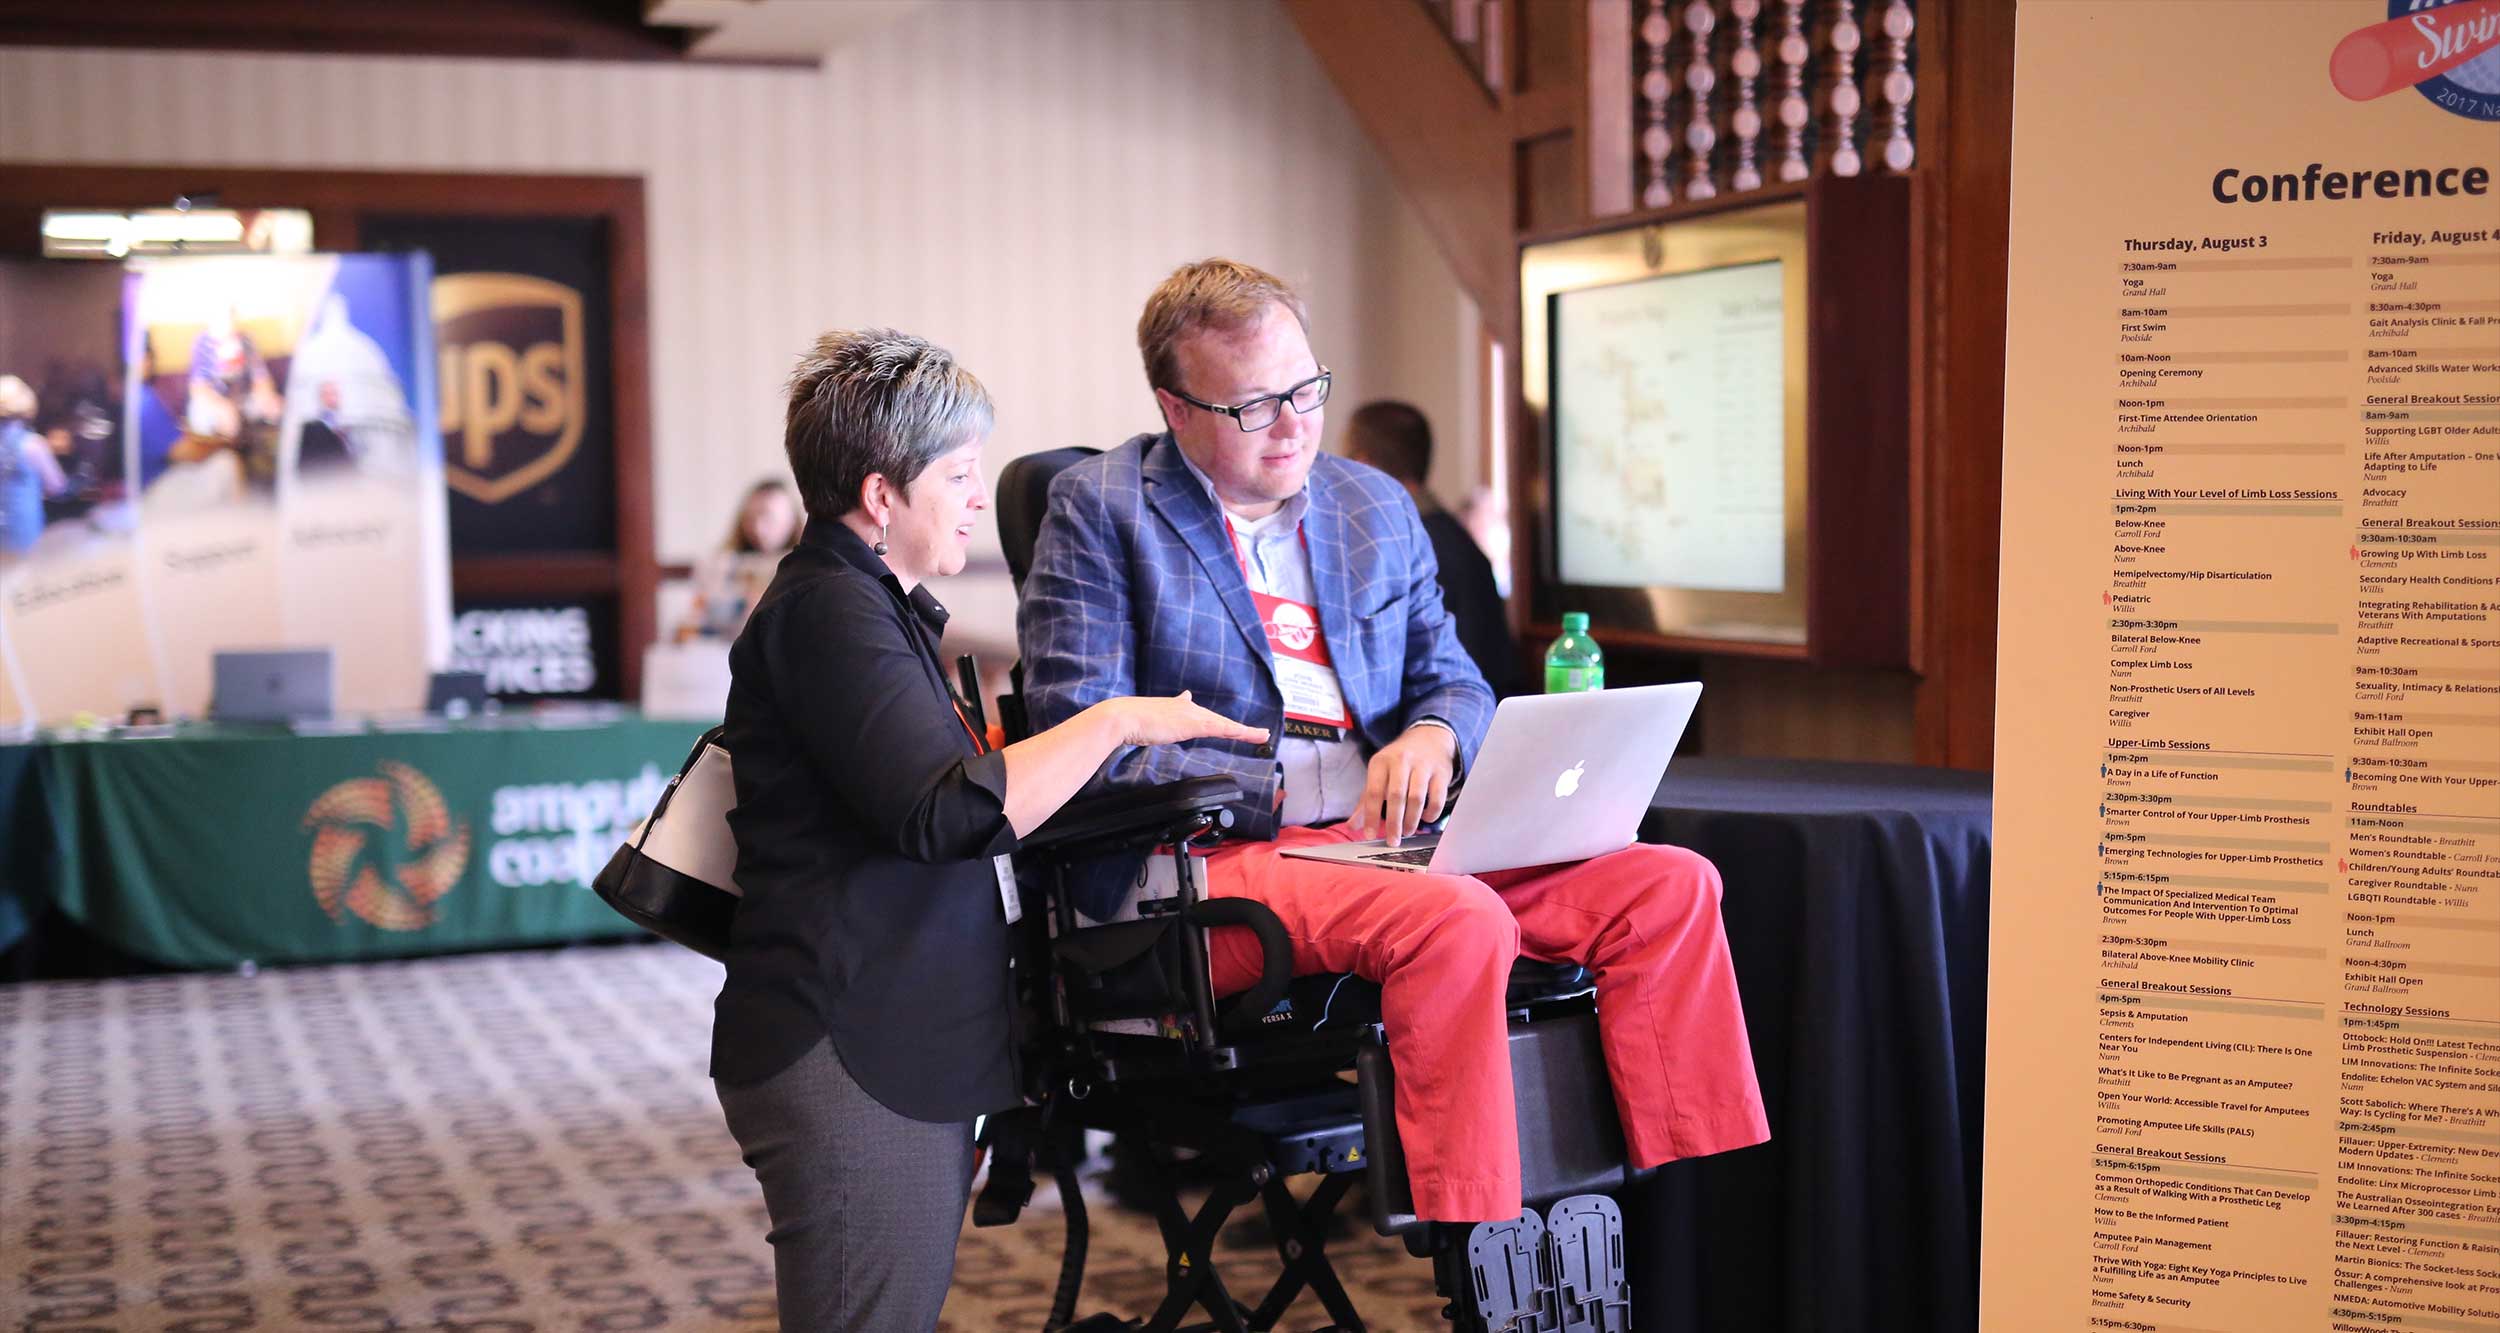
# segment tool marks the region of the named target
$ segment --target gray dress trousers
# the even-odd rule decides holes
[[[784,1071],[755,1085],[715,1087],[729,1128],[761,1184],[769,1216],[781,1326],[792,1333],[927,1333],[935,1328],[952,1276],[956,1248],[975,1165],[971,1122],[931,1123],[907,1118],[880,1104],[854,1082],[825,1038]]]

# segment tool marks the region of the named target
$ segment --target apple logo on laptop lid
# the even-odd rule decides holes
[[[1554,785],[1554,795],[1558,798],[1566,798],[1572,796],[1578,789],[1585,770],[1585,760],[1581,760],[1560,774]]]

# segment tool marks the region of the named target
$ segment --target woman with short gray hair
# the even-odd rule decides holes
[[[1005,855],[1080,789],[1116,748],[1214,737],[1260,743],[1267,736],[1177,698],[1106,700],[1042,735],[993,751],[953,692],[937,649],[946,614],[925,585],[962,570],[973,528],[988,506],[979,458],[993,419],[986,389],[943,348],[888,329],[826,333],[802,360],[790,383],[784,444],[808,521],[732,648],[724,742],[735,760],[738,903],[715,1020],[712,1072],[728,1124],[765,1192],[783,1328],[891,1333],[936,1327],[974,1168],[973,1118],[1019,1104],[1009,1042],[1009,925],[1018,912]]]

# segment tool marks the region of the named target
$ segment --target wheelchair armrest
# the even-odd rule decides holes
[[[1235,1036],[1257,1031],[1266,1015],[1276,1007],[1293,979],[1292,943],[1273,910],[1253,899],[1222,898],[1192,901],[1176,916],[1166,914],[1088,927],[1059,935],[1050,942],[1053,960],[1076,976],[1091,978],[1096,989],[1172,938],[1172,931],[1238,926],[1251,930],[1261,950],[1261,972],[1256,984],[1218,1008],[1210,986],[1203,943],[1183,941],[1184,979],[1177,985],[1179,1002],[1205,1019],[1211,1030],[1204,1035],[1212,1045],[1218,1035]],[[1155,1013],[1155,1008],[1110,1011],[1113,1017]],[[1132,995],[1112,995],[1113,1004],[1134,1003]],[[1175,1006],[1166,1001],[1148,1001],[1167,1011]],[[1162,994],[1170,997],[1174,984],[1167,979]]]
[[[1205,899],[1189,906],[1183,919],[1189,925],[1201,928],[1235,925],[1250,928],[1262,949],[1262,975],[1252,987],[1227,1003],[1219,1021],[1226,1032],[1235,1035],[1256,1031],[1263,1019],[1282,999],[1292,979],[1292,944],[1276,914],[1262,902],[1244,898]]]
[[[1021,841],[1023,850],[1049,852],[1106,850],[1110,847],[1164,841],[1164,834],[1206,816],[1218,827],[1229,827],[1232,813],[1225,808],[1244,799],[1239,785],[1231,778],[1210,775],[1142,788],[1125,789],[1070,802],[1042,826]]]

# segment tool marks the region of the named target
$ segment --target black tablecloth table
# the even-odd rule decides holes
[[[1739,760],[1677,760],[1642,827],[1643,840],[1689,846],[1712,859],[1726,881],[1723,911],[1773,1138],[1768,1145],[1671,1166],[1626,1196],[1638,1328],[1756,1333],[1958,1333],[1975,1328],[1991,814],[1987,775],[1896,766]]]

